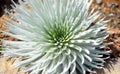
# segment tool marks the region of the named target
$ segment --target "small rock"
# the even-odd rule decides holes
[[[112,4],[108,4],[108,7],[113,8],[117,7],[116,6],[114,3]]]
[[[98,5],[99,4],[102,4],[102,0],[97,0]]]
[[[120,16],[118,16],[118,19],[120,19]]]
[[[101,10],[103,8],[99,7],[98,6],[98,10]]]
[[[99,6],[97,5],[95,5],[94,9],[95,7],[95,10],[98,10]]]
[[[111,17],[115,16],[116,15],[112,13],[108,15],[110,16]]]
[[[119,14],[120,10],[117,11]]]
[[[102,12],[106,12],[106,8],[102,8]]]

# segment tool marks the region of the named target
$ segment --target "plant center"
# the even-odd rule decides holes
[[[66,45],[69,44],[70,40],[71,41],[72,36],[72,32],[70,30],[70,26],[69,26],[65,24],[66,25],[56,24],[58,25],[50,26],[50,27],[48,31],[49,37],[48,39],[51,41],[52,45],[59,47],[57,48],[62,48]]]

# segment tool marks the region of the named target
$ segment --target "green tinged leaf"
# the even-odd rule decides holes
[[[1,46],[0,48],[0,52],[2,50]]]

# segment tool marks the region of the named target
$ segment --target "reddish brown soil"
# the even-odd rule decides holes
[[[111,29],[108,31],[110,34],[110,36],[104,41],[108,43],[109,42],[113,42],[113,44],[108,47],[108,48],[112,50],[112,55],[117,56],[119,56],[120,50],[120,0],[103,0],[103,3],[101,4],[96,4],[98,3],[94,2],[91,7],[92,8],[96,6],[97,10],[99,10],[103,15],[101,16],[107,17],[105,18],[110,20],[110,21],[107,26],[109,26],[107,27]],[[18,69],[14,70],[16,69],[10,66],[11,62],[4,60],[2,59],[5,59],[0,57],[0,62],[3,62],[1,63],[0,64],[2,67],[2,69],[0,66],[0,72],[6,72],[4,73],[9,74],[11,73],[9,72],[13,72],[10,74],[13,74],[15,73],[16,74],[16,72],[13,71],[18,71]],[[111,70],[113,71],[109,72],[111,71],[108,71],[108,67],[107,70],[104,71],[106,71],[105,74],[120,74],[119,71],[120,71],[120,60],[117,61],[119,61],[117,64],[113,64],[111,65],[115,65]],[[8,15],[4,14],[4,15],[0,17],[0,29],[5,30],[5,28],[3,27],[5,23],[2,21],[6,18],[10,18]],[[15,40],[17,39],[11,37],[5,36],[1,33],[0,34],[0,39],[4,39]],[[104,73],[100,73],[103,71],[101,71],[97,73],[100,74],[98,73],[102,74]],[[2,44],[0,40],[0,45]],[[110,8],[111,3],[112,5]],[[114,70],[112,69],[115,68]],[[5,67],[7,68],[4,68]]]

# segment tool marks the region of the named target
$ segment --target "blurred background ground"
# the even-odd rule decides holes
[[[95,9],[101,12],[102,14],[102,16],[106,17],[106,20],[110,20],[110,21],[107,26],[110,30],[108,31],[110,34],[110,36],[104,41],[107,42],[112,42],[114,43],[107,48],[107,49],[111,49],[112,51],[112,52],[111,56],[115,57],[114,59],[116,60],[108,60],[104,69],[100,70],[97,70],[97,74],[120,74],[120,57],[119,59],[120,53],[120,0],[94,0],[93,5],[92,3],[91,9],[95,7]],[[17,73],[18,69],[13,67],[13,66],[10,65],[13,63],[10,63],[14,61],[12,60],[8,60],[8,58],[4,58],[0,57],[0,74],[14,74],[18,74],[18,73]],[[0,0],[0,29],[5,30],[5,28],[3,27],[5,23],[2,21],[6,18],[10,18],[9,15],[5,14],[4,13],[3,9],[7,8],[8,9],[12,8],[10,6],[10,2],[11,4],[10,0]],[[16,40],[17,39],[8,36],[4,36],[0,31],[0,39],[12,40]],[[1,40],[0,42],[0,46],[2,44]],[[23,74],[24,73],[20,73],[19,74]],[[17,3],[17,0],[13,0],[16,1]]]

